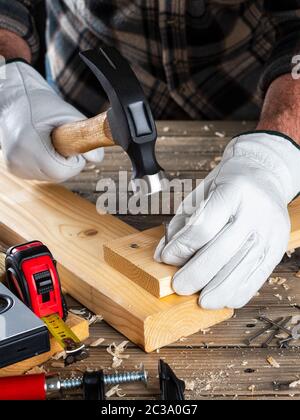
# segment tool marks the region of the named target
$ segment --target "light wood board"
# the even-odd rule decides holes
[[[154,251],[160,239],[164,233],[164,228],[161,226],[140,233],[136,233],[108,243],[104,245],[104,257],[106,262],[115,269],[121,272],[148,291],[154,296],[159,298],[173,294],[172,283],[173,276],[179,269],[175,267],[157,263],[153,259]],[[289,211],[292,227],[288,250],[291,250],[300,247],[300,197],[289,206]]]
[[[198,296],[182,297],[173,295],[159,300],[123,275],[110,267],[103,259],[103,245],[111,240],[129,235],[138,231],[110,215],[99,215],[94,205],[68,191],[63,187],[23,181],[8,174],[1,161],[0,174],[0,212],[1,216],[0,235],[3,241],[9,244],[37,239],[45,243],[57,259],[64,289],[71,295],[92,311],[103,316],[107,322],[145,350],[149,352],[178,340],[181,336],[186,336],[230,318],[234,314],[232,310],[209,311],[201,309],[197,304]]]

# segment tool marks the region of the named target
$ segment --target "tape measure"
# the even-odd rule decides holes
[[[6,271],[7,285],[14,294],[40,318],[43,320],[52,336],[56,339],[66,352],[65,364],[70,364],[76,361],[81,360],[87,357],[88,353],[85,346],[65,323],[64,321],[67,317],[67,306],[63,296],[58,272],[56,266],[56,262],[48,248],[42,243],[38,241],[27,243],[13,247],[8,250],[6,256]]]

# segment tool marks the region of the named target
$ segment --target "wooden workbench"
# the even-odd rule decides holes
[[[300,279],[294,276],[298,269],[296,252],[289,261],[281,264],[276,270],[276,274],[287,279],[288,291],[281,286],[266,284],[262,291],[244,308],[237,311],[235,317],[205,333],[199,333],[152,354],[147,354],[130,343],[125,354],[130,355],[129,359],[124,359],[123,368],[133,371],[142,362],[150,374],[150,383],[147,390],[140,385],[121,386],[127,398],[156,398],[159,392],[157,373],[157,364],[160,357],[166,360],[174,369],[180,378],[194,381],[194,391],[186,391],[187,398],[204,399],[211,398],[234,399],[260,399],[271,398],[300,399],[300,387],[291,389],[286,385],[300,378],[300,352],[296,349],[281,350],[275,346],[268,349],[261,349],[256,342],[251,348],[244,345],[244,340],[263,324],[255,321],[260,312],[264,312],[271,318],[292,315],[300,315],[300,310],[291,305],[300,303]],[[158,125],[160,138],[157,147],[158,159],[170,177],[191,178],[203,178],[216,164],[230,138],[234,135],[252,128],[253,123],[244,123],[222,122],[218,123],[176,122],[160,122]],[[105,160],[100,166],[89,165],[81,175],[65,184],[68,188],[93,202],[97,201],[96,183],[99,178],[108,178],[117,179],[118,170],[130,170],[130,164],[125,154],[116,148],[107,151]],[[106,339],[99,348],[90,350],[91,357],[75,366],[64,369],[64,371],[84,370],[86,368],[103,368],[111,372],[112,357],[106,351],[107,346],[113,342],[119,343],[126,339],[102,321],[91,327],[91,342],[101,337]],[[164,215],[150,216],[128,216],[120,215],[121,219],[141,230],[159,225],[168,218]],[[266,360],[268,356],[273,356],[280,365],[279,369],[270,366]],[[77,309],[81,306],[70,298],[68,303]],[[48,369],[53,371],[49,362]],[[275,386],[274,382],[282,384]]]

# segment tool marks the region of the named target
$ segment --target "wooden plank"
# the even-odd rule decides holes
[[[100,216],[92,204],[68,191],[63,187],[24,181],[14,177],[7,172],[2,161],[0,172],[0,208],[1,218],[0,237],[9,244],[17,241],[41,240],[50,248],[58,262],[58,267],[61,274],[63,287],[83,304],[95,313],[102,314],[107,322],[148,352],[164,346],[185,336],[230,318],[233,314],[233,310],[208,311],[201,309],[197,304],[198,296],[184,297],[172,296],[159,300],[105,263],[103,256],[103,243],[137,232],[134,229],[110,215]]]
[[[135,233],[123,238],[115,240],[104,245],[104,259],[110,266],[126,275],[126,276],[156,297],[164,297],[174,293],[172,286],[172,281],[173,277],[179,268],[158,263],[153,260],[153,255],[158,243],[164,232],[162,226],[139,233]],[[289,211],[291,222],[291,233],[288,248],[290,250],[300,247],[300,197],[289,206]]]
[[[20,362],[10,366],[0,369],[0,377],[20,375],[35,367],[45,363],[55,354],[63,350],[62,348],[54,338],[51,338],[51,347],[50,351],[29,359]],[[86,340],[89,336],[89,326],[87,321],[80,317],[70,313],[66,322],[81,341]]]
[[[178,268],[162,264],[156,263],[153,259],[155,248],[159,240],[163,234],[163,227],[158,227],[110,242],[104,245],[104,258],[107,263],[115,269],[121,272],[133,281],[138,284],[157,298],[168,296],[174,293],[171,285],[171,281]]]

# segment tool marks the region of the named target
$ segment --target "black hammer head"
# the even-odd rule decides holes
[[[113,138],[116,144],[120,145],[127,153],[131,160],[133,168],[133,182],[135,189],[144,194],[152,194],[163,190],[166,180],[164,172],[157,162],[155,155],[155,147],[157,136],[156,125],[148,102],[138,80],[127,61],[121,55],[117,50],[111,47],[104,47],[99,49],[87,51],[79,54],[83,60],[92,71],[100,82],[107,95],[110,102],[110,108],[108,111],[108,119]]]

